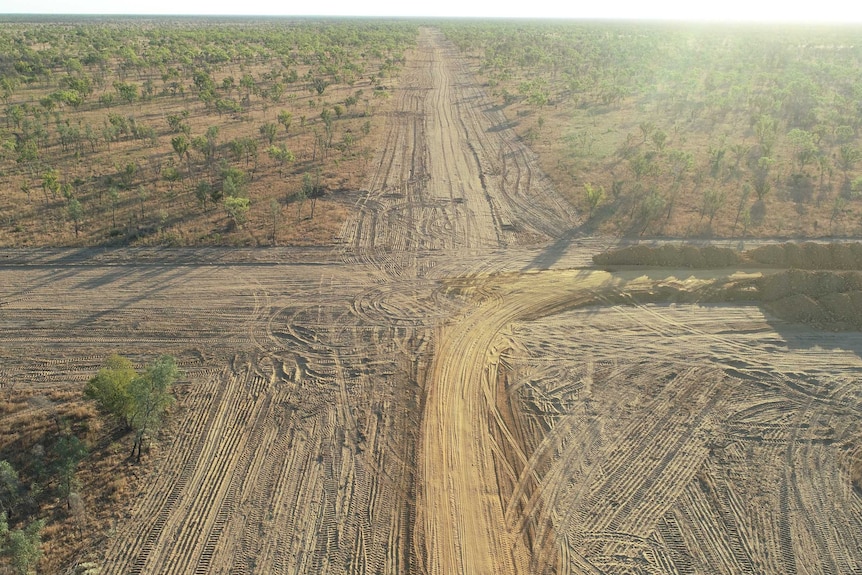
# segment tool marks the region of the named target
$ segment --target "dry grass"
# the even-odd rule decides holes
[[[87,143],[79,154],[62,149],[54,119],[47,121],[49,139],[38,164],[28,169],[16,163],[13,153],[0,154],[0,184],[6,200],[0,208],[0,246],[162,245],[167,246],[241,245],[246,246],[331,244],[366,177],[366,172],[381,141],[386,116],[394,100],[374,95],[387,92],[396,79],[377,77],[375,62],[369,62],[366,74],[347,83],[331,83],[322,95],[315,94],[304,79],[288,85],[281,102],[275,103],[253,93],[240,114],[221,114],[198,99],[188,86],[186,96],[159,94],[149,100],[103,107],[96,103],[100,94],[113,92],[110,81],[78,109],[58,109],[59,118],[74,125],[102,128],[110,114],[133,119],[140,125],[156,129],[153,140],[125,136],[114,142],[101,142],[93,149]],[[198,182],[207,181],[218,188],[222,161],[247,173],[247,195],[251,203],[246,223],[235,227],[221,204],[202,206],[194,194]],[[188,140],[203,136],[211,126],[218,127],[217,150],[211,164],[190,147],[190,158],[179,158],[170,142],[176,135],[167,122],[168,115],[187,114]],[[85,210],[77,234],[62,194],[51,195],[42,189],[43,173],[52,167],[57,170],[63,183],[76,182],[74,194]],[[296,224],[297,198],[305,174],[311,175],[322,190],[313,221]],[[18,86],[7,105],[34,105],[57,87],[41,82]],[[227,77],[248,73],[260,79],[273,71],[271,62],[222,67],[211,72],[217,86]],[[268,122],[278,126],[274,145],[287,147],[296,158],[282,167],[267,153],[270,144],[259,128]],[[232,154],[229,143],[243,137],[257,142],[257,157],[247,161]],[[332,116],[332,147],[323,154],[315,139],[326,130],[321,114],[326,109]],[[140,71],[133,80],[138,86],[147,80],[162,86],[157,72]],[[276,120],[280,111],[290,112],[293,118],[288,132]],[[122,169],[131,163],[137,168],[130,182],[122,182]],[[293,65],[301,79],[312,69],[309,65]],[[172,184],[164,176],[174,168],[182,178]],[[114,204],[108,195],[110,186],[119,186],[119,197]],[[0,129],[0,140],[14,141],[10,132]],[[310,201],[302,207],[304,220],[310,217]],[[359,94],[358,103],[348,107],[344,101]]]
[[[79,492],[81,506],[69,509],[65,501],[56,496],[53,481],[43,485],[31,515],[47,519],[42,535],[44,557],[39,566],[39,573],[59,573],[66,566],[87,558],[89,552],[105,535],[129,499],[129,486],[134,484],[135,467],[125,460],[130,448],[126,437],[118,444],[112,444],[110,437],[114,427],[105,425],[92,404],[81,399],[81,389],[70,387],[49,390],[41,396],[26,391],[18,393],[15,400],[0,402],[0,450],[0,458],[10,461],[18,472],[23,485],[30,485],[34,479],[33,461],[43,453],[48,463],[52,457],[51,449],[61,427],[78,436],[88,445],[89,453],[78,469],[76,476],[81,485]]]
[[[578,78],[582,73],[568,69],[582,64],[549,57],[529,67],[506,66],[503,76],[482,49],[472,49],[470,62],[475,76],[490,91],[515,132],[535,151],[542,169],[586,219],[590,211],[584,187],[586,183],[605,189],[605,198],[584,231],[623,236],[716,237],[800,237],[846,236],[862,234],[862,203],[850,186],[862,173],[859,161],[844,175],[835,165],[839,145],[818,139],[824,163],[813,162],[799,169],[794,160],[794,145],[786,135],[793,126],[782,126],[771,156],[776,161],[770,174],[771,189],[760,202],[753,191],[744,197],[743,190],[753,182],[750,160],[758,142],[749,111],[743,104],[721,111],[707,104],[692,117],[657,104],[651,97],[662,90],[659,79],[633,89],[631,94],[604,105],[592,95],[573,95],[564,78]],[[639,217],[640,201],[652,191],[664,199],[666,208],[671,202],[673,186],[670,151],[690,152],[695,163],[683,176],[670,218],[663,214],[644,226]],[[541,38],[556,36],[555,31],[524,25],[528,32],[522,37],[513,25],[511,41],[488,42],[505,59],[508,54],[500,45],[530,53],[529,33]],[[531,82],[546,83],[549,97],[546,105],[530,104],[518,90]],[[710,189],[720,192],[724,199],[714,218],[704,214],[704,196]],[[722,91],[693,86],[693,94],[679,94],[681,98],[708,102]],[[631,160],[639,156],[651,158],[651,169],[636,178]],[[842,56],[826,49],[817,63],[822,69],[842,60]],[[667,136],[660,148],[640,128],[647,125]],[[710,154],[720,148],[725,151],[720,170],[710,171]],[[693,54],[692,70],[709,69],[709,65]],[[789,61],[799,57],[795,47],[782,46]],[[830,122],[827,118],[808,130],[816,132]],[[723,40],[732,44],[733,31],[725,31]],[[850,145],[860,148],[858,130]],[[611,61],[606,68],[626,74]],[[780,75],[780,70],[766,68],[762,73]],[[614,194],[615,182],[622,185],[619,197]],[[493,24],[484,31],[493,38]],[[737,159],[735,149],[748,151]],[[607,46],[592,46],[598,54]],[[643,34],[657,34],[653,28]]]

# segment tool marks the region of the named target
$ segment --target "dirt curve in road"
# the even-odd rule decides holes
[[[584,268],[606,240],[574,237],[575,216],[557,196],[439,32],[427,28],[406,63],[373,175],[335,249],[203,250],[10,250],[0,254],[0,381],[35,395],[26,417],[50,404],[50,392],[84,384],[111,352],[127,353],[141,365],[161,352],[176,355],[185,375],[169,427],[153,443],[133,500],[122,503],[97,555],[104,574],[533,574],[862,573],[862,496],[849,482],[847,456],[862,440],[862,336],[825,334],[775,322],[746,305],[646,304],[659,284],[694,293],[723,272],[599,272]]]

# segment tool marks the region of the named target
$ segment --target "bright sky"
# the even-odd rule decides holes
[[[276,15],[470,17],[516,17],[539,18],[693,20],[706,21],[843,22],[862,23],[862,3],[858,0],[722,0],[531,0],[517,2],[513,0],[478,2],[474,0],[299,0],[86,0],[0,0],[0,13],[107,14],[161,14]]]

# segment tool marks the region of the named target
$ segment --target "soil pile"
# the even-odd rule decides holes
[[[839,272],[830,271],[789,270],[779,273],[765,276],[758,281],[758,298],[770,312],[784,319],[811,324],[831,329],[862,329],[862,272],[854,271]]]
[[[667,244],[660,246],[635,245],[598,254],[593,257],[594,263],[600,266],[642,265],[664,267],[702,269],[709,269],[722,268],[738,264],[740,261],[739,252],[728,248],[721,248],[714,246],[701,247],[690,245]]]
[[[670,245],[657,246],[635,245],[593,256],[594,263],[601,266],[645,266],[674,268],[715,269],[730,267],[783,267],[789,270],[766,275],[755,281],[730,282],[708,296],[712,301],[758,301],[775,316],[789,321],[805,323],[825,329],[840,330],[862,329],[862,270],[862,243],[821,244],[808,242],[767,245],[743,252],[714,246]]]
[[[810,270],[862,270],[862,243],[832,243],[824,244],[807,242],[805,243],[790,243],[766,245],[744,252],[744,258],[749,262],[755,264]]]
[[[721,247],[671,244],[658,246],[634,245],[598,254],[593,257],[594,264],[601,266],[621,266],[636,265],[679,268],[714,269],[738,265],[760,267],[769,266],[809,270],[862,270],[862,243],[794,243],[764,245],[743,252]]]

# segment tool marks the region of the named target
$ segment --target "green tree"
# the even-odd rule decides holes
[[[303,185],[303,187],[295,193],[295,198],[297,202],[297,222],[301,221],[301,215],[304,204],[308,196]]]
[[[817,147],[815,143],[813,134],[807,131],[797,128],[793,128],[787,135],[788,140],[792,146],[794,158],[798,166],[799,171],[803,171],[807,165],[815,159],[817,152]]]
[[[667,143],[668,135],[663,130],[657,129],[652,133],[651,138],[652,142],[656,149],[659,153],[663,152]]]
[[[725,203],[726,196],[725,192],[719,189],[709,188],[704,192],[701,209],[701,220],[705,215],[709,217],[709,225],[711,226],[715,216]]]
[[[325,90],[329,86],[329,82],[323,78],[319,77],[312,78],[311,90],[315,92],[318,96],[322,96]]]
[[[217,149],[217,144],[216,140],[218,129],[216,126],[211,126],[207,131],[207,136],[197,136],[192,139],[191,143],[191,147],[202,155],[208,166],[212,169],[212,167]],[[209,134],[214,127],[215,129],[215,136],[210,138]]]
[[[182,176],[179,171],[173,166],[167,166],[163,168],[161,173],[164,180],[168,182],[170,192],[173,191],[174,184],[180,180]]]
[[[6,111],[7,119],[12,121],[16,129],[20,129],[25,116],[25,112],[24,108],[20,105],[15,104],[7,107]]]
[[[12,566],[19,575],[29,575],[33,573],[33,569],[43,555],[41,547],[41,532],[45,524],[45,520],[37,520],[32,522],[24,529],[17,529],[8,533],[7,553],[11,559]]]
[[[589,208],[589,214],[587,217],[591,219],[595,210],[604,198],[605,194],[604,188],[601,186],[594,186],[590,183],[585,183],[584,185],[585,193]]]
[[[180,134],[172,138],[171,141],[172,147],[175,152],[180,160],[182,161],[187,153],[190,145],[188,138],[184,134]]]
[[[79,438],[71,434],[60,436],[54,448],[58,458],[54,464],[58,482],[58,491],[61,498],[66,499],[67,508],[71,509],[71,498],[80,488],[80,484],[76,477],[77,468],[79,464],[87,455],[87,447]]]
[[[281,206],[277,199],[271,197],[269,207],[269,213],[272,225],[271,232],[271,241],[273,245],[277,245],[277,233],[278,227],[281,217]]]
[[[132,457],[139,461],[141,457],[142,447],[145,438],[159,428],[168,408],[173,404],[174,399],[171,393],[171,387],[179,376],[179,371],[173,357],[163,355],[150,365],[145,373],[133,379],[130,383],[128,389],[132,407],[130,420],[134,433]]]
[[[172,147],[181,162],[185,158],[187,161],[190,176],[192,173],[191,159],[189,153],[190,141],[183,133],[172,138],[171,141]]]
[[[17,502],[19,495],[19,478],[17,472],[8,461],[2,460],[0,463],[0,512],[5,514],[14,507]]]
[[[759,201],[762,201],[771,189],[770,174],[770,170],[774,162],[773,159],[764,156],[759,159],[756,164],[753,175],[752,182],[753,187]]]
[[[311,213],[310,218],[313,220],[316,201],[321,194],[322,191],[319,183],[320,177],[319,168],[315,173],[314,178],[308,171],[303,175],[302,190],[301,198],[304,202],[305,197],[311,200]]]
[[[184,110],[179,114],[169,114],[167,117],[167,121],[172,132],[177,133],[182,133],[186,134],[190,131],[190,127],[183,121],[188,118],[189,114],[188,110]]]
[[[50,190],[52,198],[56,198],[58,192],[60,191],[61,185],[59,173],[56,169],[50,169],[42,174],[42,187],[44,194],[45,192],[46,204],[49,200],[47,194]]]
[[[742,187],[736,215],[733,226],[733,232],[735,232],[738,223],[742,215],[744,210],[747,209],[746,205],[750,196],[752,189],[751,184],[745,183]]]
[[[666,204],[665,198],[653,189],[642,202],[640,206],[640,215],[642,226],[640,233],[641,237],[645,233],[650,224],[663,212]]]
[[[69,200],[67,207],[67,212],[69,217],[74,223],[75,235],[77,238],[79,234],[80,223],[83,218],[84,212],[83,207],[79,201],[75,198]]]
[[[106,361],[105,365],[96,376],[90,379],[85,388],[84,393],[85,398],[96,401],[97,405],[101,411],[112,416],[127,429],[131,427],[132,400],[129,389],[131,382],[137,375],[130,360],[113,353]]]
[[[35,164],[39,159],[39,151],[36,143],[31,139],[27,139],[16,143],[15,148],[17,155],[16,162],[20,164],[29,165]]]
[[[138,170],[138,165],[133,161],[129,161],[131,162],[127,162],[120,172],[120,178],[124,187],[128,189],[131,187],[137,174]]]
[[[840,146],[836,160],[836,165],[843,173],[845,181],[849,181],[848,172],[853,169],[856,164],[862,157],[862,152],[857,148],[847,144]]]
[[[3,76],[0,80],[0,99],[3,99],[4,104],[8,104],[8,101],[13,93],[16,87],[16,83],[14,79],[7,76]]]
[[[224,200],[224,208],[228,216],[237,228],[241,228],[246,221],[250,205],[250,201],[248,198],[232,196],[228,195]]]
[[[108,191],[108,195],[111,202],[112,216],[112,227],[116,228],[116,222],[115,215],[117,203],[118,203],[120,198],[119,193],[119,189],[115,186],[111,186]]]
[[[278,123],[282,125],[286,134],[287,132],[288,134],[292,120],[292,114],[285,110],[283,110],[278,113],[277,118]]]
[[[754,125],[754,129],[760,148],[761,156],[770,156],[775,143],[777,138],[778,123],[776,119],[767,115],[760,115],[757,119]]]
[[[240,86],[245,90],[246,94],[246,100],[250,99],[251,94],[255,91],[256,83],[253,76],[248,73],[244,73],[240,80]]]
[[[202,208],[206,211],[206,207],[207,201],[211,196],[213,189],[212,185],[208,182],[202,179],[197,185],[195,189],[195,194],[196,198],[200,203]]]
[[[114,81],[113,86],[117,93],[119,98],[128,104],[131,104],[137,100],[139,95],[138,90],[138,86],[135,84],[118,81]]]
[[[237,168],[226,166],[222,171],[222,190],[225,196],[232,197],[244,197],[247,183],[247,177],[245,172]]]
[[[281,174],[286,163],[295,161],[295,155],[283,145],[278,146],[271,146],[267,151],[271,158],[279,163],[279,173]]]
[[[140,216],[143,220],[145,216],[145,206],[151,195],[150,190],[148,187],[142,185],[137,188],[137,194],[140,210]]]
[[[273,144],[277,133],[277,125],[271,122],[267,122],[260,126],[259,130],[261,134],[267,142],[271,145]]]

